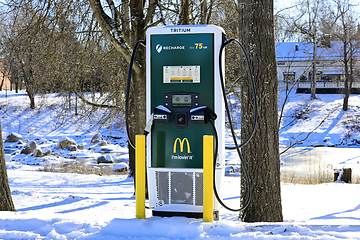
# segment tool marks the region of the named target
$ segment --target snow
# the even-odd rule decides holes
[[[114,166],[113,166],[112,170],[115,171],[120,171],[126,169],[128,169],[128,165],[126,163],[122,162],[123,163],[119,163]]]
[[[120,237],[125,238],[150,239],[196,239],[200,238],[217,239],[225,239],[229,238],[238,239],[312,239],[316,238],[323,239],[357,239],[360,229],[360,185],[331,183],[316,185],[304,185],[282,184],[282,190],[283,210],[285,222],[281,223],[245,223],[237,221],[237,214],[221,210],[221,221],[206,224],[200,219],[191,219],[179,217],[169,218],[151,217],[151,210],[146,210],[147,220],[135,219],[135,199],[133,193],[133,180],[123,176],[105,176],[38,172],[32,171],[8,170],[13,199],[18,212],[2,212],[0,219],[0,238],[53,239],[116,239]],[[237,183],[238,178],[226,177],[227,194],[225,198],[228,204],[236,203],[236,195],[231,191]]]
[[[19,134],[15,132],[12,132],[11,134],[18,138],[22,138],[23,137]]]
[[[306,185],[289,183],[281,183],[284,223],[245,223],[238,220],[238,214],[221,209],[219,221],[208,223],[198,219],[179,217],[167,218],[153,217],[150,210],[146,208],[146,219],[135,219],[135,201],[133,180],[122,173],[104,174],[90,174],[43,172],[44,168],[53,168],[60,167],[65,163],[72,164],[76,161],[82,161],[87,166],[97,168],[96,160],[98,156],[108,154],[114,158],[114,165],[102,164],[111,170],[127,165],[128,159],[125,136],[120,123],[113,122],[110,128],[106,126],[100,127],[89,120],[68,114],[69,122],[59,117],[58,103],[59,97],[51,94],[47,100],[54,106],[52,109],[41,106],[33,111],[28,108],[28,99],[24,93],[16,94],[11,91],[5,99],[5,93],[0,91],[0,116],[4,140],[8,134],[15,133],[23,137],[22,143],[4,143],[9,181],[16,212],[0,212],[0,239],[188,239],[360,239],[360,184],[328,183]],[[282,174],[293,172],[295,176],[306,175],[312,168],[317,169],[322,166],[332,174],[335,168],[351,167],[356,175],[359,168],[360,154],[356,140],[360,135],[355,126],[360,97],[354,94],[350,98],[350,112],[342,112],[341,107],[342,95],[319,95],[318,99],[311,102],[307,94],[299,95],[293,93],[285,109],[284,128],[280,131],[281,149],[285,149],[299,135],[305,135],[315,127],[327,116],[323,124],[301,144],[283,154],[281,158]],[[231,206],[237,206],[238,200],[239,177],[233,177],[225,177],[224,188],[224,201]],[[52,155],[39,158],[24,154],[13,154],[29,141],[35,141],[38,149],[51,149]],[[65,138],[72,139],[78,146],[82,145],[85,149],[74,152],[67,149],[56,149],[58,141]],[[235,176],[239,175],[238,161],[234,151],[227,151],[226,157],[231,166],[226,167]],[[104,146],[91,142],[92,137],[99,132],[105,140],[112,143]],[[307,116],[290,123],[296,109],[305,109]],[[279,102],[285,96],[280,95]]]

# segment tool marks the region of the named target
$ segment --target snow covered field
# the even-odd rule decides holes
[[[116,163],[126,162],[127,158],[124,136],[122,131],[117,130],[114,122],[111,128],[105,127],[101,129],[96,125],[91,126],[89,120],[80,119],[68,114],[71,120],[63,122],[56,107],[57,100],[55,96],[46,100],[53,103],[53,108],[40,107],[34,110],[28,109],[28,100],[25,94],[10,94],[6,99],[5,92],[0,91],[0,113],[4,140],[12,132],[19,133],[24,139],[33,140],[41,147],[52,149],[55,155],[38,158],[23,154],[12,155],[6,154],[8,173],[13,199],[17,212],[0,212],[0,239],[360,239],[360,184],[328,183],[312,185],[282,184],[282,198],[284,223],[245,223],[237,221],[237,214],[220,209],[220,222],[206,223],[199,219],[191,219],[179,217],[169,218],[151,217],[151,210],[146,210],[147,220],[135,219],[135,198],[133,194],[133,181],[122,174],[110,175],[59,173],[36,171],[52,164],[56,165],[65,161],[74,161],[73,157],[80,157],[90,165],[97,165],[92,162],[99,155],[108,152],[112,154]],[[360,155],[356,150],[358,133],[355,128],[350,132],[352,121],[356,122],[357,110],[360,106],[360,96],[350,96],[351,112],[344,113],[337,107],[341,102],[341,95],[319,95],[320,99],[313,102],[307,102],[308,95],[299,95],[293,94],[291,102],[286,106],[285,113],[288,118],[284,122],[289,121],[299,107],[310,105],[307,118],[300,118],[280,131],[282,149],[295,139],[294,135],[305,135],[315,127],[327,116],[323,124],[299,146],[310,148],[321,145],[338,147],[333,149],[345,149],[335,157],[329,158],[335,153],[328,153],[323,147],[321,163],[357,168]],[[234,206],[239,202],[238,196],[239,177],[226,177],[224,198],[227,204]],[[84,146],[84,150],[79,150],[74,153],[66,149],[56,149],[57,141],[64,137],[74,139],[78,145]],[[110,144],[101,147],[89,141],[98,131]],[[289,158],[300,154],[295,152],[287,152],[287,157],[282,157],[283,166],[290,166]],[[227,155],[229,162],[236,162],[235,155],[230,152]],[[14,145],[6,143],[7,149],[14,149]],[[346,151],[345,147],[351,146],[351,151]]]

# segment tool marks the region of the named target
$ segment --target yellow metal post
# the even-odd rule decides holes
[[[204,136],[203,137],[203,220],[206,222],[213,222],[213,168],[213,159],[214,155],[213,146],[213,136],[210,136],[206,135]]]
[[[141,219],[145,219],[145,165],[145,135],[136,135],[135,140],[136,149],[135,152],[135,181],[136,201],[136,218]]]

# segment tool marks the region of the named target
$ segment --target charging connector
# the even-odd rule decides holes
[[[146,136],[150,133],[154,120],[154,114],[151,114],[150,120],[148,121],[144,130],[144,135]]]

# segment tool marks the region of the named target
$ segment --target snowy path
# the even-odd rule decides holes
[[[1,212],[0,219],[0,239],[127,239],[131,238],[142,239],[266,239],[360,239],[360,185],[348,184],[295,185],[289,184],[282,184],[284,223],[244,223],[236,221],[238,215],[221,209],[221,220],[213,223],[206,223],[201,220],[178,217],[174,218],[167,218],[151,217],[151,211],[147,210],[147,220],[139,220],[135,218],[135,199],[133,195],[133,182],[125,177],[68,174],[13,170],[8,170],[10,185],[17,212]],[[238,178],[226,177],[226,198],[228,204],[237,204],[238,199],[234,191],[238,186]]]

